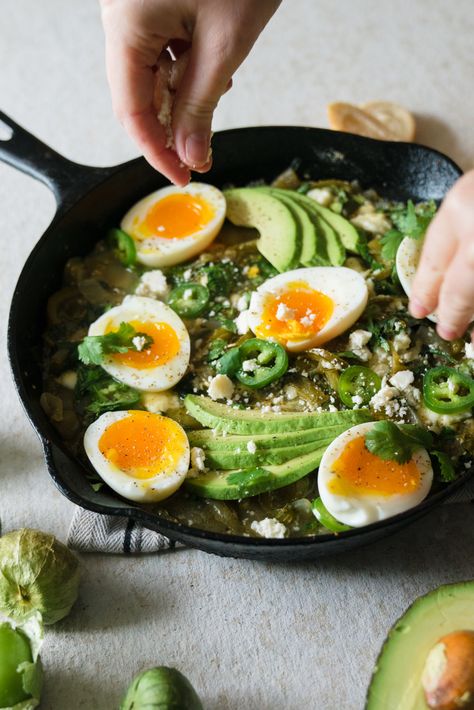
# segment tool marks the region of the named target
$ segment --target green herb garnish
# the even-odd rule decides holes
[[[396,424],[390,421],[380,421],[375,423],[371,429],[365,436],[365,444],[367,449],[373,454],[384,460],[390,460],[395,461],[401,464],[408,462],[416,450],[420,448],[430,449],[433,444],[433,437],[431,433],[419,426],[407,424]]]
[[[113,379],[100,367],[82,367],[78,367],[78,378],[75,390],[76,397],[83,400],[84,411],[94,416],[98,416],[107,411],[125,410],[135,407],[140,400],[140,392]]]
[[[105,355],[115,353],[124,353],[130,350],[138,350],[133,341],[136,337],[143,338],[141,350],[149,348],[153,343],[153,339],[149,335],[138,332],[128,323],[122,322],[117,331],[98,336],[86,336],[82,342],[78,347],[78,355],[81,362],[87,365],[102,365]]]
[[[446,453],[439,451],[432,451],[431,456],[436,458],[439,465],[439,476],[442,481],[446,483],[452,482],[456,479],[456,475],[455,470],[450,457]]]
[[[380,241],[382,245],[381,254],[382,258],[386,261],[391,261],[395,260],[396,254],[399,247],[401,243],[405,236],[399,231],[395,229],[392,229],[387,232],[381,237]]]
[[[436,204],[432,201],[420,204],[415,207],[414,203],[410,200],[408,200],[406,208],[393,211],[391,215],[392,220],[398,229],[404,236],[408,236],[414,239],[419,239],[423,237],[428,227],[436,212]]]

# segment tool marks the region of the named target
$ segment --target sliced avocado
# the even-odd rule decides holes
[[[259,409],[249,410],[242,410],[215,402],[209,398],[197,395],[186,395],[184,403],[189,414],[199,421],[203,425],[224,432],[239,434],[270,434],[308,429],[334,427],[340,429],[334,436],[344,431],[351,426],[371,420],[371,416],[369,410],[346,410],[338,412],[291,413],[262,413]]]
[[[259,466],[279,465],[296,458],[312,452],[319,448],[326,447],[330,444],[334,437],[326,437],[313,442],[283,447],[265,448],[259,449],[258,444],[255,453],[250,453],[246,447],[238,447],[234,450],[205,449],[206,456],[205,461],[208,468],[226,470]]]
[[[338,234],[344,247],[350,251],[357,253],[360,240],[359,234],[356,229],[347,219],[325,206],[321,205],[310,197],[306,197],[306,199],[312,201],[316,210],[320,215]]]
[[[340,425],[330,427],[309,429],[269,434],[223,435],[210,429],[195,431],[188,431],[189,444],[193,447],[199,447],[211,451],[235,451],[239,446],[243,452],[249,442],[253,440],[259,449],[280,448],[316,442],[330,437],[334,438],[334,432],[340,429]]]
[[[290,191],[280,190],[273,188],[263,187],[258,189],[267,194],[274,196],[286,206],[293,215],[294,219],[299,223],[302,237],[302,243],[300,257],[300,263],[306,266],[313,265],[314,260],[318,258],[317,249],[318,234],[314,223],[311,219],[307,211],[295,201],[291,199],[291,195]]]
[[[259,231],[260,237],[257,243],[257,247],[263,256],[280,272],[290,270],[298,266],[301,252],[302,237],[299,223],[295,219],[292,212],[280,201],[273,196],[252,188],[238,188],[224,191],[227,204],[227,218],[236,226],[254,227]]]
[[[326,446],[311,453],[293,459],[280,465],[242,469],[227,471],[210,471],[195,477],[187,478],[184,484],[185,488],[196,495],[202,497],[224,500],[236,500],[253,496],[289,485],[313,471],[319,465]]]
[[[428,653],[441,637],[454,631],[465,630],[474,630],[474,581],[445,585],[417,599],[391,629],[378,657],[367,695],[366,710],[427,710],[421,683],[421,676]]]
[[[319,209],[321,206],[313,200],[300,193],[289,190],[278,190],[279,195],[282,192],[288,195],[290,199],[306,210],[313,220],[320,233],[320,239],[325,245],[325,251],[329,264],[337,266],[344,263],[346,255],[341,233],[336,228]],[[316,260],[310,265],[321,265],[321,261]],[[323,253],[320,249],[317,256],[320,258]],[[332,211],[322,208],[327,211],[332,213]],[[351,228],[353,226],[348,223]]]

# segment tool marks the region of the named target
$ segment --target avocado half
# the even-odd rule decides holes
[[[474,581],[445,585],[417,599],[391,629],[378,657],[367,695],[365,710],[427,710],[421,683],[421,676],[428,653],[441,637],[458,630],[474,630]]]

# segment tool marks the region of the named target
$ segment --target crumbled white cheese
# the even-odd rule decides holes
[[[165,276],[162,271],[158,269],[145,272],[142,276],[135,290],[135,295],[142,296],[163,300],[168,296],[169,288]]]
[[[249,332],[250,328],[249,321],[249,310],[245,310],[240,313],[238,317],[233,320],[235,324],[237,329],[237,334],[244,335]]]
[[[350,220],[353,225],[373,234],[383,234],[391,228],[391,223],[382,212],[377,212],[361,214],[360,213]]]
[[[223,399],[230,400],[235,389],[233,383],[227,375],[218,374],[211,379],[208,389],[208,395],[213,400]]]
[[[300,323],[305,327],[310,328],[313,324],[316,317],[317,316],[313,313],[307,313],[304,317],[300,319]]]
[[[178,409],[180,405],[179,398],[175,393],[163,391],[164,392],[144,392],[141,397],[142,403],[149,412],[156,413],[162,413],[167,411],[170,409]]]
[[[414,380],[414,373],[408,370],[404,370],[398,372],[392,376],[389,380],[390,384],[402,391],[406,390],[408,386],[412,384]]]
[[[368,361],[372,354],[370,350],[366,345],[372,337],[372,333],[365,330],[359,329],[352,332],[349,337],[349,343],[348,348],[363,361]]]
[[[58,383],[67,389],[74,390],[76,386],[77,382],[77,373],[71,369],[60,374],[56,379]]]
[[[265,518],[260,521],[253,521],[251,525],[252,530],[262,537],[267,538],[274,538],[281,539],[285,537],[286,531],[286,526],[274,518]]]
[[[184,271],[183,276],[184,281],[188,281],[191,279],[192,275],[192,270],[190,269],[188,269]]]
[[[203,449],[198,447],[192,447],[190,452],[191,464],[191,468],[200,471],[206,471],[205,460],[205,453]]]
[[[451,428],[456,424],[472,416],[470,410],[459,414],[439,414],[432,411],[423,405],[419,410],[419,416],[421,420],[428,428],[437,433],[443,429],[444,427]]]
[[[258,368],[258,364],[256,360],[254,359],[250,359],[242,362],[242,370],[245,372],[253,372]]]
[[[298,392],[295,386],[291,385],[286,386],[285,394],[286,398],[291,401],[292,400],[296,399],[298,395]]]
[[[330,189],[326,187],[327,188],[313,188],[307,192],[307,196],[324,206],[328,206],[332,201],[333,197],[332,193]]]
[[[281,321],[285,321],[294,319],[296,315],[296,310],[288,307],[283,303],[279,303],[277,308],[276,315],[277,320]]]
[[[385,385],[372,397],[370,401],[370,405],[373,409],[377,410],[382,409],[392,400],[397,398],[399,394],[399,391],[397,387],[392,387]]]
[[[183,293],[183,299],[186,300],[191,300],[193,297],[193,291],[191,288],[187,288]]]
[[[465,357],[469,359],[474,359],[474,343],[470,342],[466,343],[465,344]]]
[[[394,349],[397,353],[401,353],[406,351],[410,348],[411,342],[410,337],[406,331],[401,331],[396,333],[393,339],[393,345]]]
[[[132,343],[137,351],[140,352],[142,351],[144,347],[146,342],[146,338],[143,336],[136,335],[138,336],[136,336],[132,338]]]
[[[253,455],[254,454],[256,453],[257,449],[257,447],[254,441],[253,440],[249,440],[251,441],[248,441],[246,447],[248,452]]]
[[[358,395],[354,395],[353,397],[352,395],[352,401],[355,406],[354,408],[358,407],[363,404],[363,400],[362,396]]]

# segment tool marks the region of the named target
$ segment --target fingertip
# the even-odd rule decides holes
[[[411,298],[409,304],[409,312],[414,318],[421,319],[425,318],[431,311],[431,310],[425,307],[419,300],[415,298]]]
[[[451,341],[457,339],[460,334],[448,327],[443,326],[442,324],[438,324],[437,328],[437,332],[439,336],[443,339],[447,341]]]

